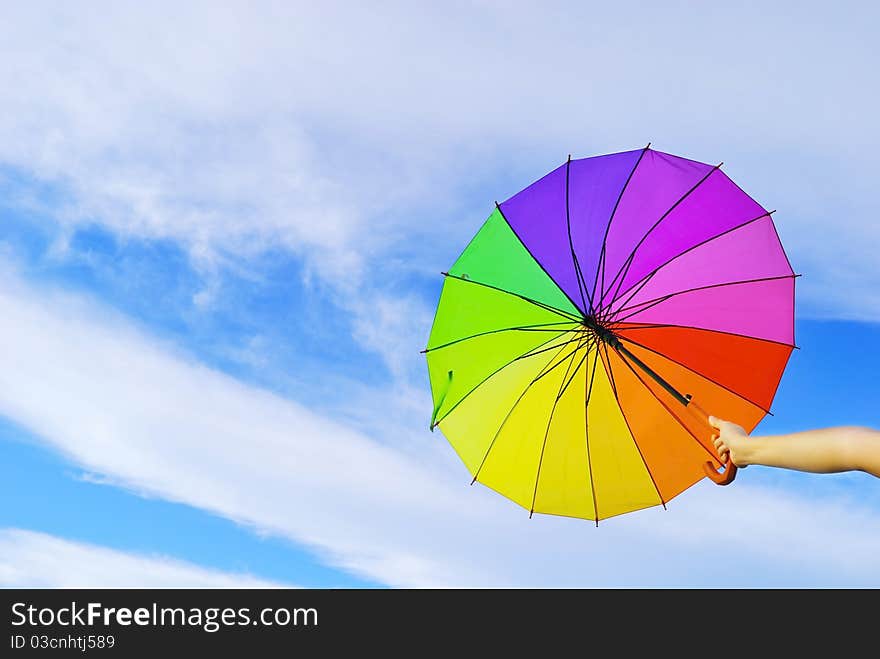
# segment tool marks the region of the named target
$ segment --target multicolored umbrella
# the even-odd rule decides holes
[[[568,162],[498,205],[446,275],[426,352],[434,405],[431,427],[439,427],[476,480],[531,511],[597,520],[655,505],[661,506],[706,475],[724,485],[736,474],[732,464],[722,473],[705,410],[752,430],[768,412],[794,344],[794,275],[769,213],[717,167],[645,148]]]

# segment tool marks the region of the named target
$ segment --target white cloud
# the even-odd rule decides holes
[[[597,529],[584,522],[554,518],[532,519],[518,507],[479,486],[472,488],[442,436],[410,429],[402,437],[394,419],[400,409],[392,392],[372,412],[387,421],[395,440],[386,443],[317,415],[294,402],[244,384],[201,365],[89,301],[24,283],[9,269],[0,278],[0,342],[9,348],[0,354],[0,413],[32,431],[55,449],[97,477],[144,494],[191,505],[308,546],[333,564],[391,585],[739,585],[880,585],[880,513],[861,502],[807,498],[780,490],[750,487],[746,478],[730,489],[701,484],[670,504],[670,511],[654,509],[610,520]]]
[[[344,307],[354,293],[369,300],[396,293],[376,269],[434,272],[477,225],[492,204],[561,161],[570,150],[579,155],[639,146],[644,142],[709,161],[725,159],[729,172],[768,206],[779,208],[777,218],[797,269],[807,274],[801,285],[804,312],[879,319],[874,258],[863,246],[879,240],[872,164],[880,137],[874,128],[875,86],[869,85],[878,61],[873,34],[878,9],[862,2],[830,9],[823,3],[747,3],[729,7],[650,3],[518,5],[485,2],[436,5],[386,4],[380,9],[349,3],[96,3],[85,6],[34,2],[8,7],[0,32],[4,65],[0,71],[0,162],[62,187],[63,209],[51,209],[65,224],[99,223],[125,236],[174,238],[195,252],[251,257],[270,245],[291,250],[334,287]],[[402,248],[409,258],[391,264],[381,259]],[[194,302],[209,303],[210,287]]]
[[[0,588],[124,588],[136,587],[151,588],[268,588],[281,585],[246,575],[221,572],[162,556],[141,555],[73,541],[29,530],[0,528]]]
[[[409,371],[416,364],[421,370],[424,366],[417,352],[427,343],[427,330],[430,326],[432,314],[421,301],[411,296],[392,296],[381,294],[369,300],[351,302],[356,312],[356,320],[353,327],[353,337],[367,347],[382,355],[386,363],[399,381],[405,381]]]

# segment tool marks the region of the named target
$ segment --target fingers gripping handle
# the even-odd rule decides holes
[[[733,482],[736,476],[737,468],[728,455],[726,466],[724,471],[717,470],[712,462],[706,461],[703,466],[704,473],[716,484],[722,486],[726,486]],[[709,422],[707,413],[696,403],[688,395],[689,401],[687,409],[699,418],[710,428],[714,431],[714,427]],[[713,434],[712,439],[716,439],[718,436]]]

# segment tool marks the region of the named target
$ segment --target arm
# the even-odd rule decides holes
[[[744,467],[754,464],[818,473],[829,473],[858,470],[880,477],[880,432],[864,427],[839,427],[814,430],[775,436],[749,437],[743,428],[733,423],[710,417],[710,424],[719,431],[715,445],[723,459],[729,457],[737,467]]]

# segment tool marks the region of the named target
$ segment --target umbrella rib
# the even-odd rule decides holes
[[[570,379],[571,367],[575,360],[577,353],[588,339],[583,339],[572,354],[561,380],[559,390],[551,408],[544,436],[536,475],[532,501],[529,516],[534,515],[536,499],[539,483],[542,464],[551,425],[554,414],[560,400],[582,364],[588,353],[588,350],[578,363]]]
[[[677,254],[663,263],[647,274],[640,280],[634,283],[628,288],[620,293],[616,300],[633,291],[624,304],[628,304],[631,299],[662,269],[679,258],[704,245],[754,223],[766,217],[770,217],[777,211],[773,210],[762,214],[745,222],[704,240]],[[609,304],[614,301],[612,299]],[[637,290],[632,290],[637,287]]]
[[[586,349],[586,354],[585,352],[584,358],[586,358],[591,349],[595,346],[596,341],[594,336],[587,335],[583,342],[578,349],[582,347]],[[578,370],[577,368],[574,372],[570,377],[564,387],[563,392],[567,389],[573,380]]]
[[[570,313],[520,294],[489,284],[452,274],[447,272],[442,272],[443,276],[464,282],[492,289],[508,295],[514,296],[550,312],[554,313],[563,317],[568,318],[575,322],[580,322],[580,318]]]
[[[566,297],[576,309],[583,311],[565,290],[560,287],[556,282],[540,261],[534,255],[509,221],[503,211],[499,203],[495,201],[496,207],[499,213],[525,250],[531,256],[534,261],[548,277]],[[556,309],[561,313],[566,313]]]
[[[542,353],[547,352],[557,347],[564,347],[576,342],[580,340],[580,338],[573,338],[563,342],[565,343],[558,344],[532,352],[525,356],[526,358],[535,356]],[[546,341],[545,344],[540,345],[546,345]]]
[[[661,352],[625,336],[618,332],[616,335],[618,339],[640,347],[674,363],[699,376],[734,395],[746,402],[760,409],[764,412],[773,416],[772,412],[761,405],[741,394],[735,391],[705,374],[698,371],[684,363],[672,358]]]
[[[597,496],[594,480],[590,448],[589,429],[589,405],[599,358],[599,345],[605,345],[597,341],[596,343],[597,349],[591,374],[589,376],[589,382],[585,397],[585,427],[585,444],[591,492],[593,502],[595,522],[598,528],[599,518]]]
[[[547,344],[568,333],[573,331],[569,330],[550,338],[509,361],[491,373],[477,384],[460,399],[439,419],[432,424],[431,428],[435,427],[452,412],[468,397],[495,375],[508,366],[520,360],[537,355],[557,347],[561,349],[570,344],[580,340],[579,336],[548,348],[544,348]]]
[[[534,380],[535,383],[547,375],[563,363],[570,357],[576,353],[580,348],[579,344],[575,349],[567,354],[557,362],[544,372],[540,374]],[[582,344],[582,339],[567,342],[565,345],[569,344],[576,341]]]
[[[651,145],[650,141],[639,156],[620,192],[612,211],[605,229],[594,281],[593,291],[594,295],[600,282],[599,275],[601,269],[601,283],[599,305],[601,307],[603,301],[601,297],[604,290],[605,278],[605,270],[607,239],[610,232],[610,227],[623,196],[637,168]],[[593,309],[592,313],[598,313],[599,309]]]
[[[718,463],[718,458],[708,449],[690,429],[679,417],[654,391],[642,378],[629,362],[619,351],[615,351],[627,367],[629,368],[642,384],[651,394],[667,411],[676,421],[713,460]]]
[[[657,483],[632,429],[629,423],[628,418],[619,397],[613,373],[613,367],[607,354],[607,347],[603,344],[606,354],[605,359],[603,359],[603,368],[605,369],[610,381],[614,397],[626,425],[629,433],[651,480],[663,508],[666,509],[666,503],[661,493]]]
[[[676,201],[647,231],[638,242],[611,281],[607,290],[610,291],[620,276],[615,294],[611,299],[615,299],[638,250],[648,237],[672,211],[676,208],[705,181],[715,172],[719,169],[722,163],[714,167]],[[603,300],[606,291],[603,290],[602,295]]]
[[[436,346],[421,350],[422,354],[430,353],[456,344],[468,340],[492,334],[510,331],[557,332],[563,331],[553,326],[573,325],[575,321],[563,321],[556,323],[544,323],[531,325],[517,326],[490,330],[467,336]]]
[[[675,292],[656,298],[644,301],[628,307],[622,307],[612,312],[605,318],[606,322],[624,322],[630,318],[658,305],[672,298],[686,294],[706,290],[730,286],[765,282],[796,278],[800,276],[799,274],[784,275],[718,283],[701,286]],[[632,312],[618,319],[618,315],[626,311]]]
[[[644,324],[638,323],[630,323],[632,327],[617,327],[615,331],[625,331],[629,329],[637,330],[644,329],[673,328],[693,330],[717,333],[741,338],[751,340],[763,342],[795,349],[800,348],[796,345],[770,339],[721,330],[687,325],[656,323],[648,323]]]
[[[531,380],[522,391],[506,414],[488,447],[473,477],[472,484],[477,481],[478,477],[488,457],[507,421],[533,384],[564,362],[566,358],[564,358],[552,366],[550,366],[555,358],[562,352],[563,346],[548,361],[536,377]]]
[[[587,309],[587,304],[584,296],[586,287],[581,270],[573,244],[571,228],[569,196],[570,184],[570,175],[571,155],[569,155],[566,163],[565,182],[565,200],[566,222],[567,234],[574,268],[583,309]],[[587,291],[587,296],[590,302],[589,307],[591,314],[593,309],[593,300]]]

